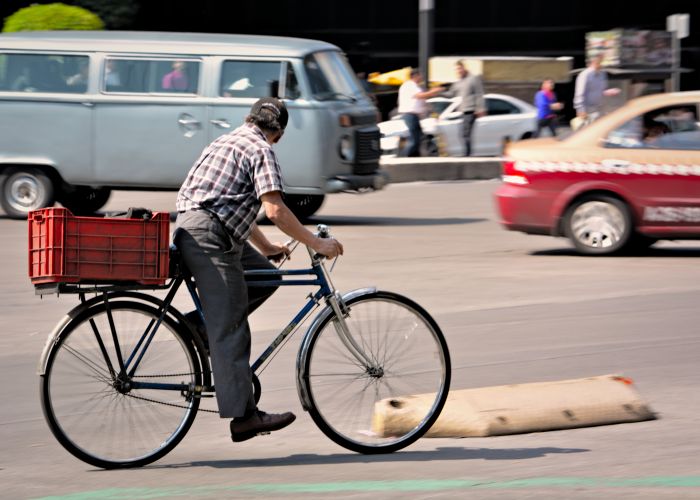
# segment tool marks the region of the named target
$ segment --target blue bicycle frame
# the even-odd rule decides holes
[[[323,298],[333,295],[333,290],[320,259],[313,259],[311,268],[290,270],[274,269],[252,270],[243,272],[246,277],[258,277],[263,276],[270,277],[270,280],[247,280],[248,286],[263,287],[294,286],[319,286],[318,290],[312,295],[298,313],[270,344],[251,366],[254,374],[294,330],[319,304]],[[198,395],[204,392],[214,392],[214,386],[191,387],[185,384],[156,383],[137,381],[132,379],[144,355],[164,318],[167,314],[171,303],[182,283],[184,282],[197,309],[203,320],[202,305],[196,290],[196,286],[188,271],[184,271],[172,281],[168,294],[162,303],[158,320],[148,325],[146,330],[126,361],[119,359],[120,365],[120,374],[127,373],[130,380],[130,387],[134,389],[148,389],[185,391]],[[287,276],[308,276],[314,279],[283,279]],[[110,314],[105,292],[105,300],[108,310],[108,318]],[[116,346],[116,332],[113,331]]]

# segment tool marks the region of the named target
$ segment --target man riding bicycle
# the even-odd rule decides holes
[[[333,258],[343,253],[343,245],[336,240],[316,237],[304,227],[284,203],[282,196],[283,186],[279,163],[272,148],[282,137],[288,121],[288,112],[283,102],[275,98],[267,97],[256,101],[241,127],[216,139],[206,148],[190,170],[178,194],[176,204],[178,215],[175,242],[194,278],[202,302],[220,417],[233,419],[230,425],[232,441],[241,442],[259,434],[281,429],[292,423],[296,417],[291,413],[269,414],[257,409],[254,397],[250,364],[250,331],[247,316],[274,292],[275,288],[266,288],[250,293],[243,275],[244,269],[260,269],[272,266],[266,257],[289,255],[289,248],[283,244],[270,242],[254,222],[261,205],[268,219],[287,235],[328,258]]]

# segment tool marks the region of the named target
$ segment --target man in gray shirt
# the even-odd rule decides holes
[[[471,150],[472,136],[473,126],[476,118],[486,115],[483,85],[479,76],[470,74],[461,60],[455,64],[455,68],[460,79],[452,84],[450,88],[443,94],[448,97],[453,97],[458,96],[462,98],[458,108],[463,114],[463,135],[465,147],[465,156],[471,156]]]
[[[603,101],[604,96],[611,96],[619,94],[619,89],[614,88],[608,89],[608,80],[607,75],[601,68],[603,58],[600,54],[592,58],[587,68],[578,75],[576,79],[574,100],[573,104],[579,118],[583,119],[584,123],[588,123],[598,118],[601,114]]]

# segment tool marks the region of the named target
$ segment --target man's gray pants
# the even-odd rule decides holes
[[[181,253],[184,261],[194,278],[203,308],[219,412],[222,418],[242,417],[247,411],[255,409],[250,362],[251,336],[247,316],[274,292],[275,288],[251,287],[249,292],[243,273],[244,269],[275,268],[270,262],[247,243],[234,241],[216,216],[204,210],[193,210],[178,214],[177,220],[178,229],[175,234],[175,242]]]
[[[464,152],[464,156],[471,156],[472,148],[472,139],[474,124],[477,118],[475,112],[465,112],[463,116],[462,131],[464,144],[465,146]]]

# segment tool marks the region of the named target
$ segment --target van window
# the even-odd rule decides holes
[[[184,59],[158,59],[152,60],[142,59],[108,58],[105,62],[102,71],[103,88],[105,92],[151,94],[173,93],[182,94],[198,94],[200,61]]]
[[[364,94],[360,83],[346,59],[341,53],[334,51],[324,51],[309,55],[304,60],[305,71],[314,97],[319,100],[347,99],[352,100]]]
[[[79,93],[84,93],[87,89],[89,66],[89,58],[84,56],[53,54],[0,54],[0,91]]]
[[[228,60],[223,62],[219,95],[223,97],[246,98],[258,98],[270,96],[279,96],[280,80],[283,69],[283,63],[279,61],[258,61]],[[295,99],[300,96],[298,81],[291,64],[285,62],[286,72],[284,86],[285,92],[284,98]]]

